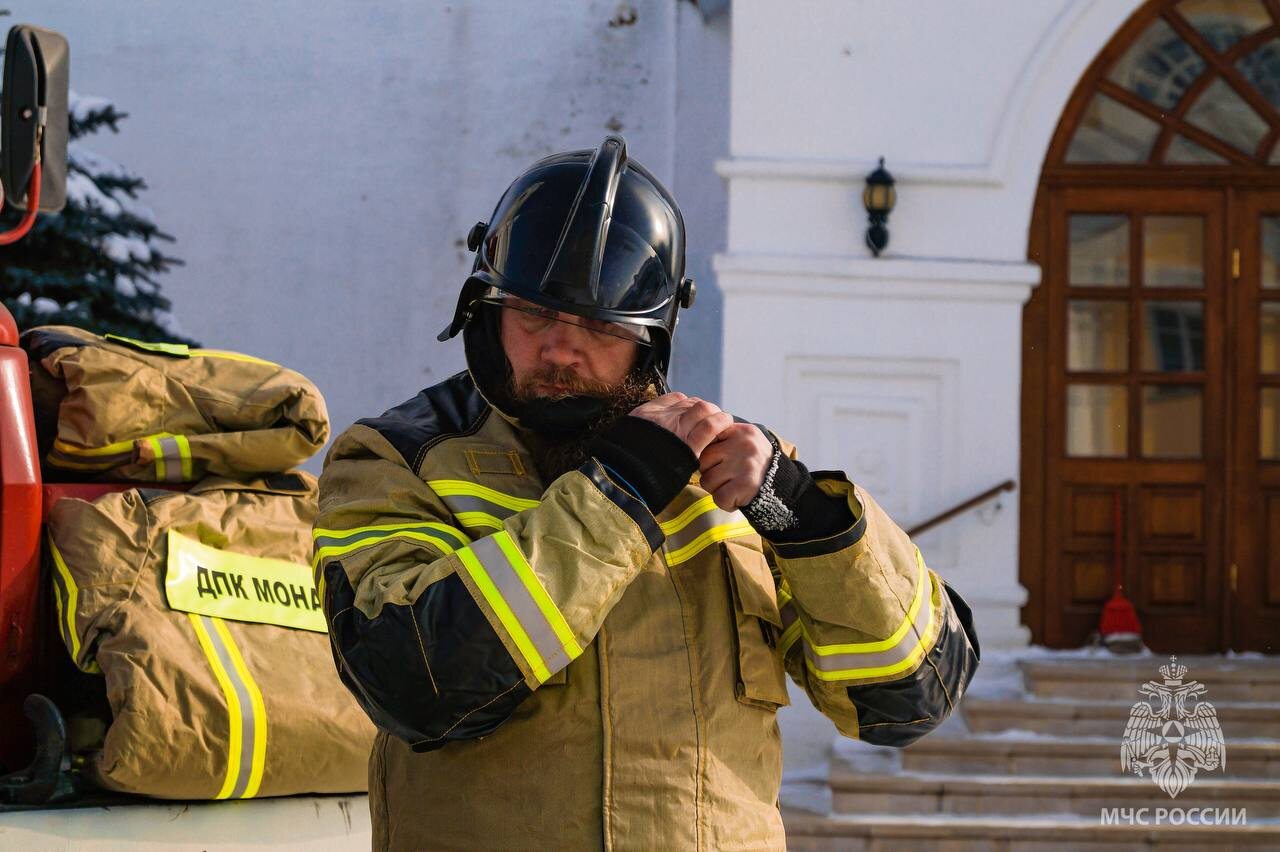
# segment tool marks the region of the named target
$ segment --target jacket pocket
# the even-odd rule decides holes
[[[741,703],[772,709],[789,704],[785,673],[781,656],[775,648],[782,625],[773,577],[765,556],[759,549],[738,541],[725,541],[722,546],[727,575],[732,591],[737,644],[737,683],[734,692]]]

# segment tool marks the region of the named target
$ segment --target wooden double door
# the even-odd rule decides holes
[[[1042,209],[1044,283],[1027,315],[1025,352],[1040,368],[1024,370],[1024,380],[1036,382],[1024,420],[1024,448],[1042,453],[1027,499],[1040,504],[1025,516],[1023,559],[1039,563],[1027,572],[1041,641],[1060,648],[1080,645],[1095,628],[1117,571],[1140,616],[1147,645],[1159,651],[1204,652],[1232,649],[1280,652],[1280,190],[1107,188],[1049,188]]]

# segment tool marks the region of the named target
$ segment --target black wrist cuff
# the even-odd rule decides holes
[[[772,492],[793,515],[796,521],[784,529],[763,529],[764,524],[758,524],[745,506],[743,510],[747,518],[762,536],[772,542],[796,542],[828,537],[847,529],[855,522],[846,500],[828,495],[821,491],[803,463],[792,459],[775,449],[778,465],[772,481]]]
[[[654,515],[660,513],[683,489],[698,466],[698,460],[686,443],[668,430],[650,421],[629,415],[621,418],[589,443],[587,449],[621,485],[634,492]]]

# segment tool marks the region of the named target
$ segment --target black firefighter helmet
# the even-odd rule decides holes
[[[513,407],[504,392],[510,373],[497,333],[497,312],[489,307],[509,295],[555,310],[605,322],[626,324],[642,344],[636,371],[655,374],[664,385],[679,308],[693,304],[694,282],[684,278],[685,227],[675,199],[647,169],[627,157],[625,139],[610,134],[597,149],[564,152],[541,159],[517,178],[503,194],[488,223],[478,223],[468,236],[468,247],[476,253],[473,269],[462,288],[454,318],[438,338],[445,341],[464,330],[468,365],[482,392],[503,408]],[[581,399],[547,412],[509,411],[546,428],[569,427],[589,414],[593,406]]]

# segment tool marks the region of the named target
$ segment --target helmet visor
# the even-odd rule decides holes
[[[545,332],[554,323],[563,323],[580,327],[593,336],[599,335],[605,338],[615,338],[646,346],[652,343],[649,327],[635,323],[611,321],[571,314],[567,314],[524,299],[515,294],[506,292],[496,287],[490,287],[478,300],[511,312],[514,320],[526,333],[535,334]]]
[[[482,247],[483,259],[508,291],[539,295],[574,308],[622,314],[647,314],[664,305],[673,297],[674,287],[657,252],[643,237],[616,220],[607,227],[603,251],[599,250],[597,235],[592,228],[572,229],[565,235],[563,214],[534,210],[510,218],[487,234]],[[548,274],[554,263],[556,275]]]

